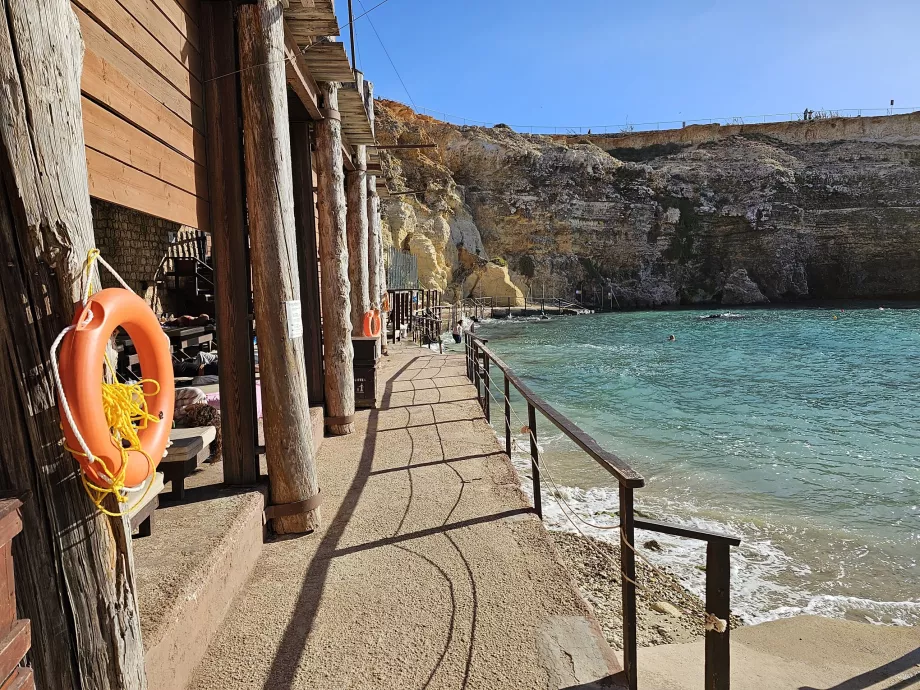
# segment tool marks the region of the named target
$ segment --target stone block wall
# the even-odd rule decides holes
[[[177,236],[181,226],[175,223],[97,199],[92,199],[91,204],[96,244],[103,258],[115,268],[128,285],[149,303],[156,298],[155,290],[156,272],[171,243]],[[100,272],[103,287],[115,287],[119,284],[103,267]]]
[[[97,247],[103,256],[118,272],[129,286],[140,295],[160,314],[164,309],[170,311],[165,295],[157,294],[157,272],[164,258],[177,243],[197,236],[198,231],[179,224],[94,198],[91,202],[94,229]],[[103,287],[115,287],[119,284],[103,267],[100,272]],[[196,244],[184,243],[180,252],[182,256],[195,256],[199,254]]]

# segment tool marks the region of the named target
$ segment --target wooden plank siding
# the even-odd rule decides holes
[[[127,121],[83,96],[82,102],[85,142],[86,146],[203,199],[208,200],[208,183],[206,166],[197,163],[148,135]]]
[[[203,230],[209,230],[209,206],[207,201],[142,172],[91,148],[86,148],[90,195],[108,201],[158,217]]]
[[[208,184],[203,105],[203,72],[199,49],[198,0],[72,0],[72,7],[80,23],[85,46],[84,69],[81,83],[85,141],[91,196],[195,228],[209,228]]]

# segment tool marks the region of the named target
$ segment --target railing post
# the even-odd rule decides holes
[[[481,379],[480,360],[479,362],[480,355],[478,346],[475,340],[473,342],[473,359],[474,381],[476,387],[477,401],[482,408],[481,388],[480,383]]]
[[[637,625],[636,588],[634,584],[636,577],[635,554],[630,546],[634,544],[634,502],[633,489],[621,484],[619,488],[621,531],[620,547],[623,625],[623,654],[626,679],[630,690],[637,690]]]
[[[535,512],[542,521],[543,517],[542,508],[542,501],[539,462],[539,456],[536,435],[537,434],[535,408],[529,401],[528,404],[528,427],[530,430],[530,444],[533,484],[533,500]]]
[[[504,377],[504,407],[505,429],[505,435],[506,453],[510,459],[512,452],[511,421],[510,390],[510,383],[507,374]]]
[[[730,618],[730,544],[718,541],[708,541],[707,546],[706,573],[706,612],[728,622]],[[705,690],[730,690],[730,663],[729,630],[727,625],[725,631],[720,633],[715,630],[707,630],[705,636]]]
[[[483,407],[487,423],[491,423],[491,407],[490,378],[490,361],[487,353],[483,352],[484,385]]]

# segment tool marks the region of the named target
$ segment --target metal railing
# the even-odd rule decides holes
[[[426,345],[439,344],[439,351],[443,351],[443,347],[441,339],[441,335],[444,331],[444,321],[440,315],[427,315],[420,312],[413,314],[410,327],[413,341],[419,345]]]
[[[393,247],[389,247],[386,254],[385,261],[387,276],[387,289],[392,290],[409,290],[418,288],[418,271],[417,258],[410,253],[398,250]]]
[[[617,481],[619,486],[620,575],[622,599],[624,673],[630,689],[636,690],[638,683],[635,529],[642,529],[706,542],[706,586],[705,607],[708,621],[710,616],[725,622],[723,632],[707,624],[705,636],[705,690],[728,690],[730,686],[730,663],[729,640],[730,616],[730,547],[740,545],[740,538],[637,517],[634,506],[634,491],[645,486],[645,479],[624,461],[604,449],[590,436],[530,389],[509,367],[485,345],[488,341],[466,332],[464,338],[466,356],[467,376],[476,387],[478,399],[487,421],[491,424],[491,401],[492,367],[497,368],[503,376],[505,450],[510,459],[512,450],[510,389],[514,388],[526,401],[528,412],[527,430],[530,438],[530,458],[533,482],[534,511],[542,520],[541,467],[537,437],[537,412],[562,432]]]
[[[551,311],[564,312],[587,312],[592,311],[579,301],[554,296],[537,298],[531,297],[490,296],[486,297],[469,297],[462,299],[460,305],[464,314],[481,318],[492,317],[494,310],[521,310],[525,312],[545,312],[548,307]]]

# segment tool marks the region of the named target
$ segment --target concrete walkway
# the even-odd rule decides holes
[[[256,569],[232,609],[188,687],[195,690],[393,688],[541,689],[611,687],[618,665],[587,605],[580,598],[541,524],[532,513],[511,466],[481,414],[460,355],[431,355],[426,349],[391,350],[395,353],[385,360],[382,378],[386,381],[381,410],[358,412],[355,435],[325,439],[319,457],[325,527],[320,533],[266,544]]]

